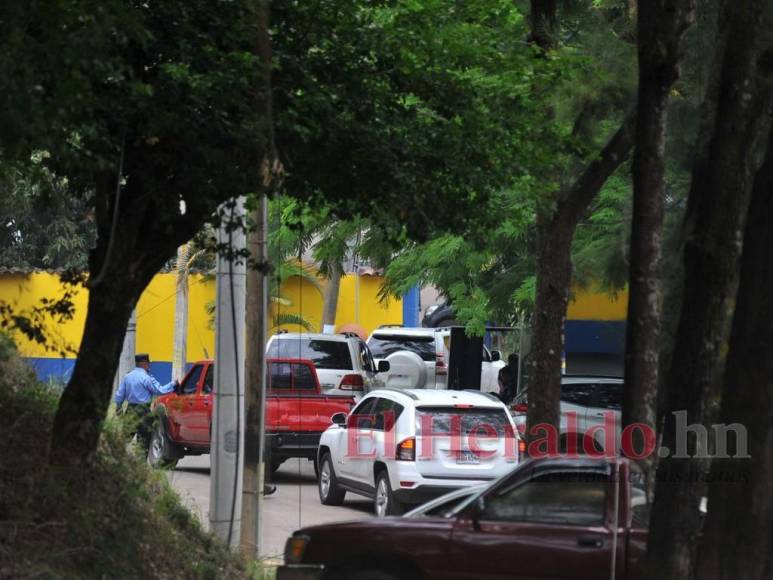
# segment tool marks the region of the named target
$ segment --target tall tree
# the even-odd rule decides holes
[[[633,145],[635,129],[635,116],[628,113],[605,146],[582,165],[575,158],[569,167],[558,167],[560,187],[540,196],[536,210],[536,287],[534,308],[532,318],[532,349],[529,362],[529,392],[527,418],[527,436],[540,435],[532,431],[537,425],[551,425],[558,428],[560,392],[561,359],[564,348],[564,327],[572,277],[571,248],[577,225],[586,214],[590,205],[607,180],[627,158]],[[582,105],[573,125],[572,134],[577,141],[590,140],[591,128],[597,126],[600,120],[611,115],[620,105],[613,100],[588,98]],[[544,50],[546,35],[541,25],[552,22],[553,30],[559,29],[554,3],[532,0],[531,5],[531,41]],[[551,111],[553,105],[545,105]],[[574,179],[566,175],[578,175]]]
[[[551,425],[558,428],[559,418],[561,357],[564,347],[564,329],[572,276],[571,245],[576,228],[594,198],[606,181],[627,157],[634,142],[634,116],[629,114],[595,160],[590,163],[573,183],[539,205],[537,209],[536,293],[532,324],[532,344],[527,422],[529,435],[540,435],[531,431],[538,425]]]
[[[746,0],[742,2],[725,2],[722,9],[714,78],[705,100],[706,129],[702,148],[695,161],[684,227],[684,284],[681,309],[673,356],[667,379],[669,412],[686,411],[686,424],[701,424],[709,419],[707,408],[711,399],[736,283],[744,223],[751,185],[766,147],[771,108],[770,69],[760,64],[770,24],[766,14],[768,9],[764,0]],[[662,445],[673,454],[660,459],[645,567],[646,577],[671,579],[691,577],[700,526],[699,502],[704,489],[699,483],[706,473],[708,462],[694,432],[677,434],[675,415],[667,414],[663,430]],[[673,457],[678,436],[685,438],[688,459]]]
[[[693,19],[694,0],[662,0],[643,3],[638,10],[638,40],[639,82],[636,121],[636,141],[633,162],[633,196],[625,370],[626,387],[623,396],[623,425],[642,424],[654,432],[655,424],[659,360],[659,328],[661,313],[661,275],[660,270],[664,204],[665,144],[669,94],[679,75],[681,37]],[[643,461],[646,473],[651,476],[653,455]],[[643,449],[645,442],[640,438],[634,441],[637,449]]]
[[[45,150],[55,174],[67,177],[71,193],[92,192],[97,234],[96,244],[89,256],[89,303],[79,354],[71,378],[59,402],[52,433],[50,462],[63,466],[83,466],[95,453],[129,316],[140,295],[157,271],[210,219],[218,206],[235,194],[255,190],[263,146],[264,121],[253,105],[264,86],[256,71],[253,1],[218,3],[195,1],[159,3],[78,0],[55,5],[45,2],[8,2],[1,9],[0,55],[4,85],[0,97],[0,145],[6,158],[25,160],[33,150]]]
[[[744,237],[739,286],[723,384],[720,420],[724,425],[739,424],[745,428],[748,457],[738,457],[727,460],[713,459],[711,482],[708,498],[709,509],[699,552],[697,576],[728,580],[738,578],[762,580],[773,576],[773,497],[769,494],[773,475],[773,357],[773,303],[768,296],[773,283],[773,230],[770,226],[773,215],[773,145],[769,144],[765,163],[756,177]],[[737,438],[730,451],[734,454],[745,451]]]

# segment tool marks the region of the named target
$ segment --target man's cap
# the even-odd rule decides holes
[[[140,353],[142,354],[136,354],[135,357],[135,362],[136,364],[145,363],[150,363],[150,359],[149,355],[145,353]]]

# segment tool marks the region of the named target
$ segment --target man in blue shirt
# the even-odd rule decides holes
[[[141,445],[146,452],[149,446],[152,428],[151,402],[154,397],[174,391],[178,384],[176,379],[165,385],[161,385],[149,372],[150,366],[150,360],[149,355],[144,353],[135,355],[136,368],[129,372],[121,382],[115,396],[115,400],[118,410],[118,414],[122,414],[123,403],[127,402],[127,415],[133,417],[136,422],[135,428]]]

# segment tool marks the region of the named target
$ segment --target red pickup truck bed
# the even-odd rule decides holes
[[[340,412],[348,412],[354,404],[353,396],[329,395],[322,393],[313,362],[305,359],[268,359],[268,384],[266,407],[267,460],[274,471],[285,460],[292,457],[314,458],[321,433],[329,426],[331,415]],[[193,364],[175,392],[159,397],[154,404],[154,409],[161,419],[151,441],[148,459],[152,465],[172,465],[184,455],[197,455],[209,452],[214,391],[214,360],[204,360]]]

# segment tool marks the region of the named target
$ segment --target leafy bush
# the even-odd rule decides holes
[[[46,451],[58,394],[36,380],[33,374],[15,354],[7,339],[0,337],[0,518],[0,577],[86,578],[97,577],[141,578],[239,578],[257,574],[247,571],[246,563],[206,532],[173,491],[162,473],[152,471],[127,448],[125,431],[117,419],[108,420],[104,427],[98,456],[88,470],[66,471],[47,468]]]

